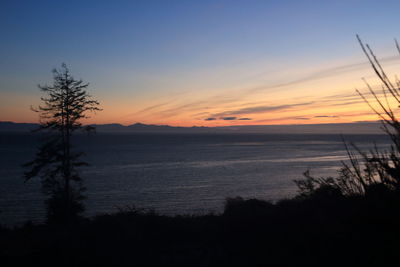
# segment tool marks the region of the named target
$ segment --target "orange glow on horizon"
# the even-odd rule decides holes
[[[210,84],[197,84],[196,86],[205,89],[187,90],[183,87],[180,93],[169,94],[165,92],[156,96],[148,95],[138,96],[128,91],[126,96],[110,97],[104,94],[99,94],[102,111],[95,114],[90,114],[90,118],[82,122],[86,124],[101,124],[118,123],[124,125],[129,125],[137,123],[190,127],[195,126],[264,125],[347,123],[362,121],[375,121],[379,119],[355,91],[356,88],[364,92],[369,100],[373,100],[360,77],[367,74],[367,79],[376,90],[380,92],[379,82],[369,68],[368,64],[360,64],[360,68],[347,70],[346,66],[330,68],[323,70],[318,69],[310,73],[292,71],[291,75],[292,79],[266,83],[251,81],[244,85],[224,88],[210,89]],[[36,91],[30,95],[8,93],[0,102],[0,121],[29,122],[38,122],[38,115],[30,110],[30,105],[36,106],[40,104],[40,92]],[[396,67],[400,62],[391,61],[387,69],[388,73],[396,73]],[[5,99],[14,99],[18,106]],[[92,89],[90,93],[96,97],[96,90]],[[394,108],[397,103],[390,103]],[[346,70],[341,72],[337,69]]]

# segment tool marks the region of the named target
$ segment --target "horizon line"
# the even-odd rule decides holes
[[[139,122],[134,123],[130,124],[125,124],[114,122],[116,123],[99,123],[83,124],[86,125],[94,125],[98,126],[107,125],[117,125],[127,127],[135,125],[158,126],[172,127],[181,128],[195,128],[193,127],[202,128],[212,128],[235,127],[243,127],[266,126],[302,126],[333,125],[353,124],[376,123],[380,123],[380,120],[375,120],[371,121],[366,121],[344,122],[321,123],[309,123],[287,124],[252,124],[232,125],[210,126],[199,126],[195,125],[191,126],[177,126],[165,124],[147,124]],[[25,124],[41,124],[38,122],[24,122],[4,121],[0,121],[0,123],[4,123]]]

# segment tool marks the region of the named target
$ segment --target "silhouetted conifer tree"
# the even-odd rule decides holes
[[[80,160],[81,152],[72,151],[71,137],[74,132],[78,130],[93,130],[93,127],[84,127],[81,123],[81,119],[88,118],[87,113],[100,110],[98,107],[99,103],[90,96],[86,91],[89,85],[81,80],[77,80],[72,77],[69,70],[65,64],[62,64],[61,70],[53,69],[53,85],[37,86],[47,95],[41,98],[43,104],[36,108],[32,108],[32,110],[39,113],[40,119],[40,126],[38,130],[44,131],[46,137],[44,142],[38,149],[36,156],[32,161],[24,164],[31,169],[24,174],[26,181],[36,176],[41,178],[43,192],[50,197],[46,200],[48,222],[56,223],[68,223],[76,219],[84,209],[82,201],[84,198],[83,192],[85,189],[76,167],[87,165],[87,163]]]

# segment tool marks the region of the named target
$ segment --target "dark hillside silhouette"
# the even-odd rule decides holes
[[[153,212],[134,209],[126,209],[114,214],[98,216],[81,222],[67,229],[59,226],[40,226],[28,225],[14,230],[0,229],[0,266],[172,266],[288,266],[392,266],[398,259],[400,231],[399,199],[381,198],[344,197],[336,194],[320,191],[307,198],[284,200],[274,204],[259,200],[244,200],[239,198],[228,200],[223,215],[185,216],[170,217],[159,215]]]

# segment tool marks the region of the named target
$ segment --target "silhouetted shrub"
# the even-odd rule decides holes
[[[400,193],[400,123],[390,101],[395,102],[396,110],[400,103],[400,80],[391,81],[383,69],[380,63],[369,46],[362,43],[361,39],[357,36],[359,42],[362,49],[370,63],[375,73],[381,82],[382,94],[379,94],[364,80],[371,96],[373,101],[369,100],[366,95],[357,90],[360,96],[366,103],[378,116],[381,120],[382,126],[382,130],[390,137],[392,144],[389,150],[380,150],[376,147],[368,152],[361,151],[356,145],[352,144],[354,152],[350,150],[346,143],[345,144],[348,155],[349,162],[343,162],[343,167],[341,168],[337,177],[312,177],[309,172],[305,172],[305,179],[294,181],[299,189],[299,195],[305,197],[312,194],[321,189],[332,191],[338,191],[345,196],[373,196],[378,195],[382,197]],[[396,40],[396,47],[400,54],[400,48]]]
[[[248,217],[263,216],[268,215],[275,206],[271,203],[263,200],[253,199],[244,200],[243,198],[239,197],[234,198],[227,198],[225,204],[224,212],[224,216],[244,217]]]
[[[65,193],[66,192],[62,191],[57,194],[52,195],[52,196],[45,200],[47,211],[47,222],[53,224],[60,224],[68,222],[71,223],[76,222],[81,219],[80,215],[84,211],[84,207],[81,201],[85,198],[82,196],[75,196],[67,203],[65,200]],[[70,195],[74,194],[71,190]],[[66,207],[67,204],[70,207]]]

